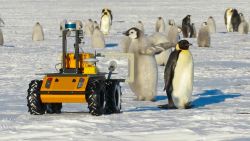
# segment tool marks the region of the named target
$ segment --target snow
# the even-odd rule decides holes
[[[120,140],[143,140],[147,141],[154,140],[188,141],[224,140],[231,141],[235,140],[245,141],[250,140],[250,120],[249,116],[250,98],[250,35],[241,35],[237,33],[225,33],[226,29],[224,23],[224,12],[227,7],[235,7],[244,14],[246,19],[250,18],[249,0],[238,1],[234,0],[185,0],[181,1],[171,0],[164,1],[160,0],[153,0],[149,1],[143,0],[128,0],[124,1],[118,0],[99,1],[77,0],[1,0],[0,9],[1,18],[5,21],[5,26],[1,27],[5,38],[5,45],[0,48],[0,140]],[[154,32],[154,25],[157,17],[161,16],[165,19],[174,19],[179,25],[183,17],[189,13],[198,30],[203,21],[207,20],[208,16],[213,16],[216,21],[218,33],[212,35],[212,48],[197,48],[196,39],[187,39],[194,45],[190,48],[194,58],[194,81],[193,100],[194,108],[186,110],[167,110],[157,109],[157,105],[167,103],[166,95],[163,91],[163,75],[164,67],[159,67],[159,75],[158,94],[156,102],[134,101],[135,96],[126,84],[122,84],[123,95],[122,100],[122,109],[123,113],[96,117],[89,115],[86,104],[64,104],[63,114],[49,114],[38,116],[30,115],[27,111],[26,92],[30,81],[34,79],[41,79],[44,75],[35,75],[39,73],[56,72],[54,65],[59,62],[57,58],[61,51],[61,39],[59,35],[59,23],[64,19],[72,20],[76,19],[85,20],[91,18],[99,21],[101,9],[107,7],[112,9],[114,17],[111,34],[106,37],[107,48],[103,51],[121,51],[117,45],[122,37],[121,33],[134,25],[140,20],[144,23],[145,32],[149,35]],[[33,26],[38,20],[44,28],[45,41],[39,42],[32,42],[31,38]],[[117,59],[118,65],[118,78],[127,76],[126,59]],[[106,72],[109,59],[100,58],[99,67]],[[90,38],[86,36],[83,50],[95,52],[90,47]]]

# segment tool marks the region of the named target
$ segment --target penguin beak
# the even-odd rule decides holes
[[[122,33],[123,35],[128,36],[129,36],[129,35],[128,31],[126,31]]]

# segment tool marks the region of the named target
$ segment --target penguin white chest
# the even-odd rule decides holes
[[[101,30],[104,34],[108,34],[110,29],[110,20],[109,16],[105,15],[104,15],[101,20]]]
[[[172,95],[174,104],[179,108],[185,108],[185,105],[189,102],[191,101],[191,97],[193,88],[193,74],[194,76],[193,69],[193,61],[191,53],[187,50],[183,50],[179,55],[178,60],[176,64],[174,75],[172,83],[173,87]]]
[[[227,12],[227,26],[226,24],[228,32],[233,32],[233,29],[231,21],[232,15],[231,13]]]

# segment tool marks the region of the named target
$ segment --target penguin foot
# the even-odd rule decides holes
[[[165,109],[178,109],[174,106],[172,106],[168,104],[163,104],[165,105],[158,105],[158,108]]]
[[[191,104],[191,102],[190,102],[186,104],[185,105],[185,109],[190,109],[194,107],[195,106]]]

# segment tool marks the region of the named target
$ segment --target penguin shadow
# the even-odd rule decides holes
[[[16,46],[12,45],[2,45],[2,47],[10,48],[14,48]]]
[[[155,97],[155,101],[158,101],[167,100],[167,96],[161,95]]]
[[[227,32],[223,31],[225,32],[217,32],[223,34],[229,33]]]
[[[131,109],[123,111],[124,112],[137,112],[150,111],[157,111],[166,110],[164,109],[159,108],[156,106],[145,106],[141,107],[138,107]]]
[[[105,44],[105,48],[110,48],[117,47],[119,45],[116,43],[108,43],[110,44]]]
[[[224,102],[227,99],[235,98],[241,96],[241,94],[237,93],[225,93],[220,90],[216,89],[212,89],[214,90],[205,90],[203,93],[195,95],[196,96],[200,96],[192,102],[192,108],[198,108],[213,104]]]

